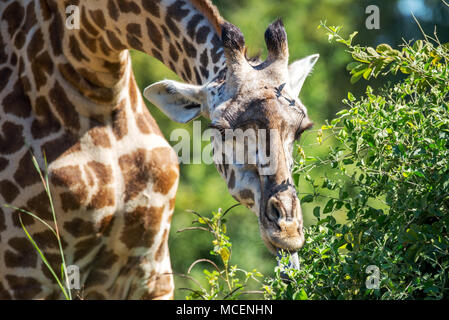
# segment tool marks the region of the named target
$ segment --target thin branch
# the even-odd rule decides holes
[[[212,261],[208,259],[204,259],[206,258],[202,259],[199,259],[193,262],[189,268],[187,273],[190,274],[191,271],[194,266],[198,263],[203,262],[207,262],[212,265],[213,265],[216,270],[220,273],[221,272],[217,265]]]
[[[180,233],[186,231],[195,230],[199,230],[206,231],[212,233],[213,233],[212,231],[206,228],[202,227],[187,227],[189,228],[185,228],[183,229],[177,230],[177,233]]]

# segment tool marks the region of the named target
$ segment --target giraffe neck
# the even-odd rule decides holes
[[[69,2],[50,0],[17,0],[18,6],[11,9],[17,19],[17,11],[21,14],[23,21],[22,27],[16,25],[18,32],[12,32],[10,41],[6,41],[18,58],[19,69],[16,77],[21,79],[19,83],[37,115],[42,107],[37,104],[43,96],[50,100],[64,100],[65,104],[63,112],[52,110],[63,125],[74,130],[78,130],[83,127],[83,120],[75,121],[76,115],[80,115],[87,119],[103,119],[119,106],[121,101],[131,93],[138,96],[135,100],[139,100],[138,88],[133,76],[130,57],[128,49],[136,49],[156,58],[165,64],[185,81],[190,83],[203,84],[210,82],[226,67],[219,32],[220,17],[206,0],[192,0],[188,1],[172,0],[141,1],[137,0],[122,1],[84,0]],[[80,15],[80,29],[68,29],[65,22],[71,13],[66,13],[66,8],[73,3],[77,5]],[[25,41],[30,41],[33,46],[24,46]],[[35,79],[27,79],[27,74],[33,74]],[[10,20],[9,25],[14,29],[14,21]]]
[[[103,111],[99,104],[109,110],[114,106],[127,94],[130,86],[138,88],[132,76],[131,62],[128,49],[138,50],[158,59],[188,83],[203,84],[212,81],[225,66],[224,56],[219,35],[220,16],[210,17],[214,12],[208,1],[202,0],[183,1],[177,0],[140,1],[107,1],[107,10],[105,10],[105,1],[91,1],[81,1],[79,8],[81,17],[79,30],[64,30],[60,34],[62,46],[61,50],[62,62],[57,66],[61,76],[66,80],[83,96],[97,105],[96,111]],[[55,8],[60,16],[65,17],[66,6],[62,3],[54,4]]]

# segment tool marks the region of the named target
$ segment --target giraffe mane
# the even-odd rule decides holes
[[[205,15],[205,16],[210,22],[216,31],[218,35],[221,35],[221,30],[223,22],[224,24],[224,20],[223,18],[220,14],[218,8],[210,1],[212,0],[190,0],[191,2],[196,8],[198,10]]]

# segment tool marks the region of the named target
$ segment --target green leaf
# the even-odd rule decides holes
[[[299,291],[295,292],[293,296],[293,300],[308,300],[308,296],[304,289],[305,288],[301,288]]]
[[[313,215],[317,218],[321,217],[320,216],[320,207],[318,206],[314,208],[313,211]]]
[[[301,203],[308,203],[313,201],[314,197],[312,194],[309,194],[305,196],[301,199]]]

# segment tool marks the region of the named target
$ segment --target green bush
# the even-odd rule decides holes
[[[315,207],[313,212],[318,224],[306,229],[306,243],[300,254],[301,271],[288,270],[286,258],[282,262],[275,278],[267,280],[270,289],[266,298],[279,299],[447,299],[449,295],[449,119],[449,46],[440,44],[437,37],[424,36],[424,40],[404,44],[398,51],[385,44],[372,48],[352,44],[355,33],[346,40],[339,35],[340,28],[323,25],[331,39],[344,44],[355,61],[347,66],[352,76],[351,82],[394,74],[397,82],[375,90],[368,86],[365,95],[357,99],[350,93],[344,103],[347,108],[338,113],[337,118],[321,128],[317,137],[320,144],[326,136],[336,139],[326,159],[300,158],[295,170],[296,181],[303,177],[312,185],[314,192],[302,198],[302,203],[314,202],[327,197],[325,205]],[[380,276],[378,289],[368,289],[366,283],[373,274],[367,273],[367,266],[377,266]],[[333,168],[322,181],[314,181],[309,172],[327,167]],[[288,275],[288,282],[280,280],[280,270]],[[342,214],[346,218],[340,224],[335,217]]]

